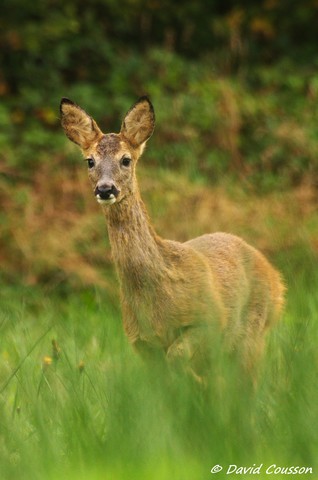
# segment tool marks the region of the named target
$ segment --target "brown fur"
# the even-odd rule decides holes
[[[142,353],[149,353],[161,348],[170,360],[181,359],[188,362],[195,373],[201,375],[220,335],[224,338],[224,348],[238,352],[243,364],[247,369],[252,370],[263,349],[265,331],[279,318],[284,302],[284,288],[280,275],[270,264],[262,254],[238,237],[224,233],[207,234],[184,243],[175,242],[158,237],[152,227],[139,193],[135,172],[136,163],[153,131],[155,119],[152,105],[146,97],[142,97],[129,111],[125,117],[120,133],[103,135],[94,121],[79,107],[66,99],[61,102],[62,124],[68,137],[80,145],[85,156],[95,160],[95,167],[88,172],[93,188],[103,184],[114,184],[119,192],[115,204],[103,206],[114,260],[120,281],[124,329],[131,343]],[[121,159],[126,156],[131,157],[131,166],[122,167]]]

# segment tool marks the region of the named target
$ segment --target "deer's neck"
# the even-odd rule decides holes
[[[125,284],[129,283],[138,287],[141,282],[150,281],[155,275],[157,279],[166,267],[162,253],[162,240],[157,236],[149,222],[148,214],[138,192],[110,207],[106,214],[110,244],[111,242],[112,253],[121,282]]]

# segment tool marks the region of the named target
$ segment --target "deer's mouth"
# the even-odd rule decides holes
[[[117,200],[117,199],[114,194],[111,194],[107,197],[109,198],[103,198],[101,195],[97,194],[96,197],[97,202],[102,205],[110,205],[114,204]]]

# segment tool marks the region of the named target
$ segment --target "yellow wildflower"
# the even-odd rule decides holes
[[[51,365],[53,360],[51,359],[53,358],[49,356],[45,356],[42,361],[42,367],[45,368],[46,368]]]
[[[78,365],[78,370],[79,368],[80,373],[83,372],[83,371],[85,367],[84,361],[82,360],[81,360]]]

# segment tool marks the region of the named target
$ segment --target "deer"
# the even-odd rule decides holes
[[[244,371],[253,372],[264,351],[266,332],[281,316],[284,303],[285,286],[281,275],[270,263],[262,253],[237,236],[224,232],[208,233],[182,243],[177,241],[162,238],[155,232],[140,194],[136,174],[137,164],[155,127],[155,117],[154,108],[148,96],[142,96],[130,108],[123,119],[119,133],[103,133],[94,119],[75,103],[67,98],[62,98],[60,108],[62,126],[67,137],[80,148],[88,166],[88,174],[96,200],[101,206],[106,219],[111,250],[120,284],[120,299],[124,331],[134,349],[147,359],[154,358],[159,351],[170,364],[181,363],[199,382],[206,377],[211,366],[212,352],[218,350],[218,341],[227,352],[236,352]]]

